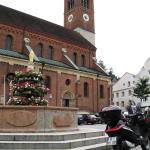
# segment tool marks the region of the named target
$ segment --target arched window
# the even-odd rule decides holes
[[[86,9],[90,8],[89,7],[89,0],[81,0],[81,4],[83,8],[84,7]]]
[[[51,88],[51,78],[48,76],[46,76],[45,80],[45,84],[46,88],[52,89]]]
[[[77,53],[73,53],[73,61],[76,65],[77,63]]]
[[[104,98],[104,86],[102,85],[100,85],[100,98]]]
[[[48,48],[48,59],[53,59],[53,48],[54,47],[50,46]]]
[[[89,86],[87,82],[84,82],[84,97],[88,97],[89,95]]]
[[[38,43],[36,50],[36,54],[38,57],[42,57],[43,44],[42,43]]]
[[[68,6],[67,5],[68,10],[69,10],[73,8],[74,8],[74,0],[68,0],[68,4],[67,2]]]
[[[83,55],[81,55],[81,66],[85,66],[85,56]]]
[[[13,38],[11,35],[7,35],[5,43],[5,49],[10,50],[12,49],[13,39]]]

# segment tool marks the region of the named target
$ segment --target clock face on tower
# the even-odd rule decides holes
[[[89,17],[88,14],[83,14],[83,17],[84,21],[89,21]]]
[[[72,22],[73,18],[73,15],[71,13],[68,17],[68,22]]]

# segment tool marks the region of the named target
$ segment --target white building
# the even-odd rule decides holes
[[[135,102],[136,103],[140,101],[136,98],[137,97],[132,96],[134,84],[135,82],[135,75],[134,75],[130,73],[126,72],[113,86],[112,93],[113,91],[113,102],[114,104],[120,106],[124,112],[125,110],[126,112],[126,107],[128,104],[130,100]]]
[[[145,61],[144,65],[139,72],[135,77],[135,83],[138,82],[139,78],[149,78],[149,84],[150,82],[150,58],[149,58]],[[149,97],[146,102],[143,102],[141,103],[142,107],[150,106],[150,97]]]

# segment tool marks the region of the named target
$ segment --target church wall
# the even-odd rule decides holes
[[[101,80],[100,79],[99,84],[100,86],[102,84],[104,87],[104,98],[99,98],[99,104],[98,104],[100,109],[101,108],[102,108],[109,105],[110,103],[110,89],[107,81]],[[98,91],[100,91],[99,88],[98,86]]]
[[[80,85],[78,91],[79,93],[78,94],[80,97],[78,101],[78,105],[81,106],[82,109],[87,110],[93,111],[94,109],[93,100],[94,102],[93,98],[93,95],[96,91],[97,90],[93,91],[93,84],[92,80],[93,80],[92,78],[88,78],[88,77],[81,76],[80,79]],[[84,82],[87,82],[89,87],[88,94],[88,95],[86,98],[84,95]]]
[[[5,43],[6,37],[7,35],[11,35],[13,38],[13,44],[12,49],[19,52],[22,52],[23,40],[23,31],[19,29],[12,27],[4,25],[0,25],[0,29],[1,33],[0,38],[1,39],[0,42],[0,48],[4,48],[5,47]]]
[[[63,95],[68,91],[72,93],[74,102],[74,107],[79,107],[80,110],[85,110],[89,111],[96,112],[102,107],[107,106],[109,103],[108,90],[108,82],[100,79],[97,83],[97,78],[93,78],[92,76],[88,75],[84,76],[82,75],[78,78],[77,77],[77,73],[73,72],[72,73],[66,70],[66,74],[65,72],[60,70],[55,71],[48,69],[46,65],[43,70],[43,77],[50,76],[51,80],[51,86],[50,91],[45,97],[49,102],[49,106],[63,106],[62,102],[63,98]],[[3,101],[4,95],[4,74],[7,75],[7,73],[13,72],[24,69],[27,67],[17,64],[0,63],[0,67],[4,70],[0,72],[1,85],[0,86],[0,97]],[[98,90],[99,92],[99,85],[102,84],[105,86],[104,93],[105,97],[103,99],[99,99],[97,93]],[[89,93],[88,97],[84,97],[83,92],[84,94],[84,87],[83,89],[84,82],[87,82],[89,86]],[[6,102],[8,101],[9,95],[9,86],[7,80],[6,82]],[[67,85],[66,84],[66,80],[69,79],[71,84]],[[78,83],[78,79],[81,80]],[[51,95],[53,97],[50,97],[50,93]]]
[[[108,89],[108,78],[106,82],[92,74],[80,72],[76,70],[70,70],[68,69],[45,65],[43,71],[43,77],[49,76],[51,79],[51,86],[50,91],[45,97],[49,102],[49,106],[63,106],[63,98],[64,94],[68,91],[72,94],[74,103],[71,104],[75,107],[79,107],[80,110],[85,110],[93,112],[97,112],[100,108],[109,104]],[[22,52],[28,55],[28,51],[24,45],[24,37],[28,37],[31,41],[30,45],[36,54],[36,47],[38,43],[43,43],[43,52],[42,54],[44,58],[48,58],[48,46],[53,46],[53,60],[62,61],[67,64],[69,63],[64,56],[63,51],[62,53],[62,48],[66,48],[67,52],[66,54],[72,59],[73,53],[76,52],[78,56],[77,61],[77,65],[80,66],[81,62],[81,55],[85,55],[85,66],[89,68],[95,68],[95,66],[92,58],[96,56],[96,50],[92,50],[72,44],[68,41],[64,41],[58,37],[49,36],[38,33],[33,32],[20,27],[15,27],[10,25],[6,25],[0,24],[0,48],[4,49],[5,45],[5,40],[7,35],[12,35],[13,39],[14,39],[13,44],[14,42],[12,49],[15,51]],[[25,67],[26,66],[22,66],[24,62],[23,60],[15,60],[17,64],[11,64],[11,59],[9,63],[0,63],[0,69],[1,67],[0,76],[0,82],[2,83],[0,86],[0,98],[5,95],[3,93],[4,89],[3,87],[4,81],[3,75],[11,72],[15,72],[15,71]],[[74,22],[74,25],[79,27],[80,23],[83,27],[83,19],[81,15],[81,10],[80,12],[76,10],[74,13],[80,18],[79,22]],[[105,97],[102,99],[100,99],[98,94],[99,90],[99,85],[104,84],[104,93]],[[89,86],[89,95],[85,98],[83,94],[84,92],[84,82],[87,82]],[[6,89],[7,93],[6,94],[6,100],[8,100],[9,87],[7,82]],[[70,80],[70,84],[68,85],[65,83],[68,78]],[[38,69],[41,68],[41,64],[36,64]],[[93,17],[91,12],[89,12],[90,19]],[[88,27],[92,28],[90,26],[94,27],[94,25],[92,24]],[[19,66],[19,62],[21,63]]]
[[[50,77],[50,84],[49,91],[47,95],[45,97],[48,101],[50,103],[47,103],[51,106],[57,106],[57,89],[56,88],[58,83],[57,82],[57,72],[56,71],[44,70],[43,71],[43,75],[44,79],[46,76]],[[50,97],[51,96],[53,97]]]

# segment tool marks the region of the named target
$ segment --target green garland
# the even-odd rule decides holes
[[[13,83],[12,92],[12,97],[10,97],[9,102],[10,105],[39,105],[37,106],[43,105],[47,105],[48,103],[48,101],[43,98],[46,93],[47,95],[48,89],[45,87],[43,78],[41,73],[37,72],[29,71],[17,71],[19,72],[15,72],[16,77]]]

